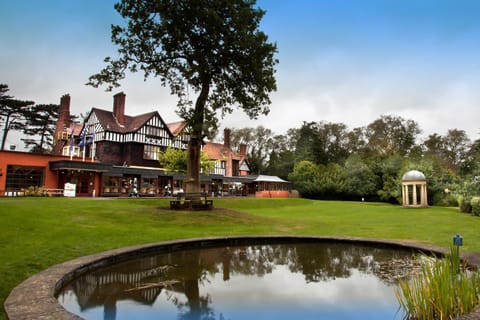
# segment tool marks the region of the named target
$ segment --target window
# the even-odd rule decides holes
[[[158,153],[160,152],[160,148],[158,146],[148,145],[144,145],[144,151],[143,158],[145,159],[154,160],[158,160],[159,158],[159,157]]]
[[[60,140],[69,140],[69,136],[70,136],[67,131],[61,131],[63,132],[58,132],[57,139]]]
[[[160,128],[151,126],[147,126],[146,129],[146,135],[157,137],[161,136],[161,132]]]
[[[216,174],[225,175],[226,169],[225,171],[226,162],[224,161],[217,161],[219,160],[215,161],[215,167],[213,172],[212,173]]]
[[[143,194],[154,195],[158,193],[158,178],[146,178],[146,177],[142,179],[142,183],[141,185],[140,192]]]
[[[6,185],[6,189],[9,190],[25,189],[31,186],[35,186],[40,187],[44,185],[44,181],[45,169],[42,167],[34,167],[22,166],[8,165],[7,168]]]
[[[232,175],[235,176],[239,176],[240,174],[239,165],[239,161],[237,160],[233,160],[232,163]]]
[[[104,176],[103,179],[103,193],[117,193],[121,191],[122,179],[122,177],[118,177]]]
[[[72,155],[77,157],[80,156],[80,147],[78,147],[76,146],[72,148]],[[70,156],[70,146],[65,146],[64,148],[63,146],[62,155],[65,156]]]

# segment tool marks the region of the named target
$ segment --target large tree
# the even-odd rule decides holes
[[[399,116],[384,115],[367,126],[366,130],[366,134],[368,141],[367,147],[375,154],[383,158],[397,154],[401,156],[407,156],[409,153],[415,145],[416,139],[421,132],[420,128],[416,122],[412,120],[406,120]]]
[[[471,142],[468,136],[464,130],[454,129],[450,129],[447,133],[443,139],[444,143],[444,150],[445,156],[451,169],[458,171],[463,164],[466,160],[468,153],[469,149],[471,146]]]
[[[55,104],[39,104],[32,107],[26,114],[26,125],[23,131],[27,138],[22,138],[27,147],[30,147],[32,152],[41,153],[50,152],[53,146],[56,123],[58,116],[59,105]]]
[[[268,114],[270,102],[269,94],[276,89],[275,72],[274,65],[279,62],[274,58],[276,45],[268,42],[268,36],[259,30],[259,23],[266,12],[256,7],[256,0],[123,0],[114,7],[126,21],[125,25],[112,25],[112,42],[119,46],[117,59],[105,58],[107,66],[98,73],[90,77],[88,84],[95,86],[107,84],[109,90],[120,85],[120,81],[125,78],[127,71],[133,72],[142,71],[146,78],[151,76],[160,78],[162,85],[168,85],[172,93],[178,96],[178,115],[186,120],[191,129],[191,137],[188,148],[187,181],[186,192],[200,190],[200,152],[202,140],[209,130],[218,126],[218,115],[224,115],[232,112],[235,107],[242,109],[249,117],[255,118],[262,114]],[[196,98],[191,98],[192,91],[196,93]]]
[[[348,156],[348,146],[349,140],[348,131],[346,125],[342,123],[333,123],[320,121],[322,122],[304,122],[298,132],[298,136],[296,148],[296,155],[297,161],[307,160],[312,161],[318,164],[322,164],[326,165],[330,163],[343,163]]]
[[[3,133],[1,143],[0,150],[4,150],[4,149],[8,134],[12,130],[18,130],[24,128],[25,124],[25,117],[30,107],[35,103],[32,101],[23,101],[15,99],[11,96],[6,93],[9,91],[8,85],[4,84],[0,84],[0,121],[3,125]]]
[[[275,135],[272,139],[272,146],[269,157],[268,162],[268,166],[266,172],[270,175],[278,176],[284,179],[288,179],[288,174],[293,171],[294,163],[294,149],[296,142],[296,134],[297,130],[293,129],[289,129],[286,135]]]
[[[345,184],[345,189],[344,191],[347,195],[359,198],[367,196],[368,197],[374,195],[376,191],[377,187],[377,177],[370,166],[357,154],[352,154],[346,161],[344,166]]]
[[[255,128],[246,127],[239,129],[232,129],[230,135],[230,143],[233,148],[238,150],[241,144],[247,145],[247,155],[250,171],[251,173],[255,174],[266,173],[267,163],[273,147],[273,131],[262,126],[259,126]]]

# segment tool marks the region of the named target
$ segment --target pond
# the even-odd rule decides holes
[[[99,269],[79,277],[63,287],[57,298],[61,305],[69,311],[86,319],[232,319],[383,319],[402,319],[404,315],[395,296],[395,288],[398,278],[408,276],[416,267],[414,251],[409,249],[394,249],[384,246],[336,242],[306,242],[302,243],[263,243],[193,249],[153,254]]]

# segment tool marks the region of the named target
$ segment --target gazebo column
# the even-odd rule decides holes
[[[412,205],[416,206],[418,204],[417,191],[417,186],[415,183],[413,186],[413,200]]]
[[[424,184],[422,184],[422,188],[421,201],[421,205],[424,206],[428,206],[427,193],[426,183]]]
[[[404,206],[408,206],[409,204],[409,187],[406,183],[403,187],[403,204]]]

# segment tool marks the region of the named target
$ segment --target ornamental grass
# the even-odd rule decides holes
[[[396,293],[397,298],[406,315],[406,319],[413,320],[455,319],[461,315],[471,312],[480,302],[480,272],[469,270],[466,265],[462,265],[459,253],[457,249],[452,247],[449,254],[443,259],[437,259],[426,256],[422,257],[422,266],[418,274],[409,279],[400,280]]]

